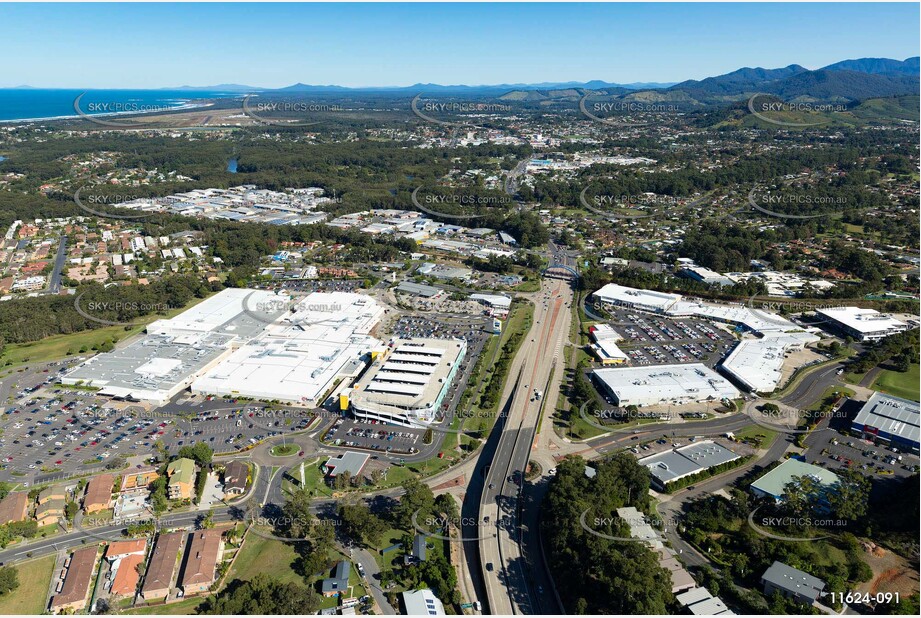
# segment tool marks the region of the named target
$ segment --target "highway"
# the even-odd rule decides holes
[[[525,614],[542,613],[535,608],[534,595],[544,588],[532,590],[534,578],[526,567],[520,544],[524,530],[521,508],[521,487],[524,483],[523,476],[530,457],[540,411],[544,401],[535,397],[535,390],[545,391],[554,365],[562,353],[567,338],[570,313],[568,307],[572,300],[571,282],[555,279],[544,279],[540,292],[535,298],[534,320],[511,367],[510,376],[515,376],[507,385],[499,406],[505,417],[494,429],[500,433],[479,500],[480,537],[479,542],[480,560],[490,612],[494,614]]]

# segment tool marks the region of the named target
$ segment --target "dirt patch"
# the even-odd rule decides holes
[[[872,594],[879,592],[898,592],[902,598],[919,593],[919,574],[917,568],[908,560],[899,555],[878,546],[865,547],[863,558],[873,570],[874,578],[869,582],[861,584],[857,589],[861,592],[868,592]]]

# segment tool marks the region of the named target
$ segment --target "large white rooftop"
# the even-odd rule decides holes
[[[739,391],[727,380],[701,363],[595,369],[593,373],[610,391],[616,395],[620,406],[634,405],[641,406],[698,402],[725,398],[734,399],[740,395]]]
[[[834,307],[815,311],[818,315],[835,321],[847,327],[863,334],[886,332],[894,332],[906,329],[907,325],[888,314],[881,314],[877,310],[855,307]]]
[[[645,307],[652,311],[666,311],[677,302],[681,300],[681,295],[655,291],[631,288],[610,283],[597,290],[594,294],[600,301],[609,303],[635,305]]]
[[[222,395],[240,395],[263,399],[318,405],[322,397],[332,386],[336,378],[342,375],[356,375],[364,365],[360,360],[383,343],[367,334],[383,315],[383,309],[370,297],[344,292],[325,293],[315,292],[298,302],[293,310],[266,328],[264,333],[242,346],[225,360],[192,383],[192,391],[200,393]]]

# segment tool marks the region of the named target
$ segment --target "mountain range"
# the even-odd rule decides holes
[[[505,100],[536,101],[579,98],[588,91],[642,101],[673,102],[690,106],[736,100],[757,93],[771,94],[786,99],[830,100],[852,102],[868,99],[919,93],[919,56],[903,60],[880,58],[864,58],[845,60],[812,71],[796,64],[774,69],[745,67],[723,75],[675,83],[636,83],[622,84],[598,80],[583,82],[556,82],[479,85],[417,83],[411,86],[346,87],[337,85],[316,85],[297,83],[283,88],[271,89],[235,84],[223,84],[202,87],[184,86],[168,90],[284,93],[325,94],[369,93],[467,95],[495,96]]]

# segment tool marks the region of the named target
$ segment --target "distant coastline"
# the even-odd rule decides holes
[[[111,117],[125,115],[136,116],[194,109],[214,104],[208,99],[235,98],[240,97],[241,93],[229,92],[204,92],[145,90],[91,90],[21,89],[0,89],[0,123],[7,124],[46,122],[60,120],[78,119],[82,117],[74,109],[74,100],[85,92],[80,108],[86,116]],[[106,111],[113,107],[123,111]]]

